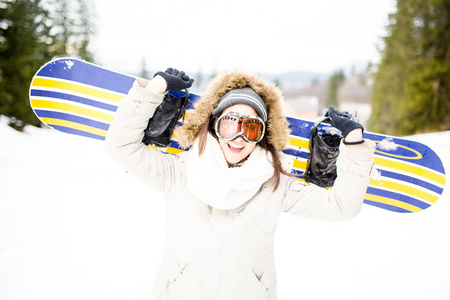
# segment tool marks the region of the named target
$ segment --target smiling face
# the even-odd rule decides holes
[[[218,140],[222,150],[226,159],[229,164],[236,164],[246,159],[248,155],[252,153],[257,143],[247,143],[241,136],[236,139],[231,141],[227,141],[220,138]],[[257,115],[256,111],[251,107],[247,105],[243,104],[236,104],[225,109],[222,113],[222,115],[230,111],[242,114],[243,115]]]

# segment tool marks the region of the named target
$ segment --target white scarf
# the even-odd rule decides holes
[[[233,209],[242,205],[252,198],[266,181],[272,177],[274,170],[271,161],[268,156],[270,154],[257,145],[246,161],[239,167],[229,167],[218,141],[210,134],[208,134],[205,150],[201,157],[198,156],[198,138],[195,142],[190,151],[187,161],[187,186],[189,190],[206,204],[218,209],[225,210]]]

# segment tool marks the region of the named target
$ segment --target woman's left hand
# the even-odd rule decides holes
[[[354,147],[359,146],[363,143],[360,144],[358,142],[363,141],[363,139],[362,135],[363,131],[361,128],[358,128],[353,130],[345,137],[344,142],[348,147]],[[353,145],[352,144],[352,143],[357,143]]]
[[[332,106],[330,106],[328,111],[326,114],[330,119],[330,124],[334,127],[340,130],[345,138],[346,138],[349,133],[354,130],[359,128],[363,131],[363,126],[359,123],[349,118],[349,116],[342,114]]]
[[[330,124],[341,131],[344,137],[344,141],[350,145],[355,142],[357,143],[363,141],[362,135],[364,128],[361,124],[351,119],[350,119],[348,115],[342,114],[337,110],[330,106],[328,111],[326,114],[330,119]]]

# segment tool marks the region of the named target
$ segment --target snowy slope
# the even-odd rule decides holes
[[[123,171],[105,154],[102,142],[64,134],[52,130],[27,127],[25,133],[19,133],[6,126],[6,117],[0,118],[0,299],[4,300],[129,299],[153,299],[151,289],[155,273],[163,252],[165,231],[164,210],[162,196]],[[440,200],[432,207],[422,212],[413,214],[397,214],[365,205],[360,215],[350,221],[338,223],[317,222],[303,219],[287,214],[281,216],[276,238],[276,258],[280,299],[359,299],[421,299],[450,299],[450,194],[447,179],[447,188]],[[448,173],[450,168],[450,132],[410,137],[431,146],[442,157]]]

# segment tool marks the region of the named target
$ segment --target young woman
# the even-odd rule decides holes
[[[282,151],[288,142],[289,134],[288,124],[282,109],[283,98],[279,89],[253,75],[235,72],[218,76],[212,81],[193,111],[186,116],[183,126],[175,130],[180,146],[192,148],[178,155],[168,155],[152,149],[141,142],[148,122],[168,89],[180,90],[191,86],[193,80],[182,72],[169,69],[165,72],[160,72],[150,81],[138,79],[127,96],[121,103],[106,139],[107,150],[123,167],[153,187],[164,192],[167,220],[167,238],[165,254],[157,274],[154,291],[158,299],[277,299],[277,292],[273,245],[277,219],[282,212],[289,212],[299,216],[324,220],[343,220],[353,217],[360,211],[372,168],[375,145],[371,140],[362,140],[362,126],[339,115],[332,107],[329,112],[333,125],[342,131],[344,136],[337,163],[338,176],[331,190],[303,183],[288,175],[289,161],[283,158]]]

